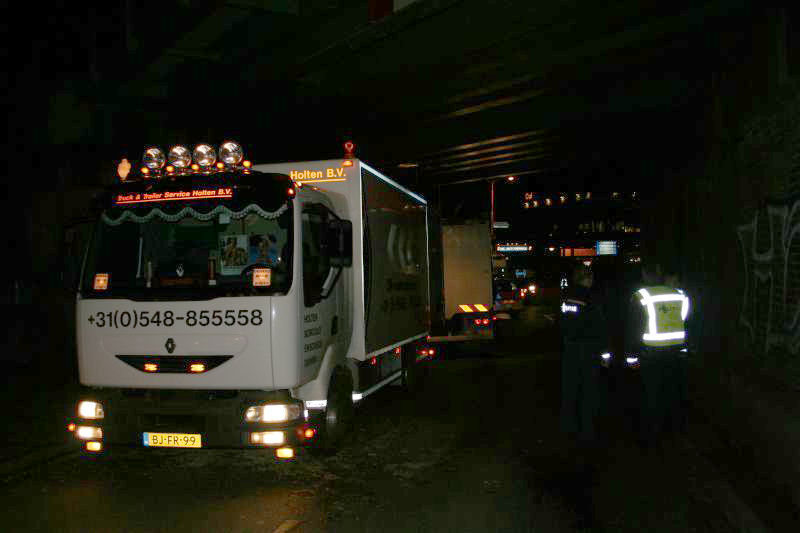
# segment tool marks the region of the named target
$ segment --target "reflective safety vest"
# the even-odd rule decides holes
[[[644,346],[656,347],[677,346],[684,344],[686,338],[685,323],[689,310],[689,299],[682,290],[664,286],[656,286],[639,289],[634,295],[646,311],[647,319],[647,325],[642,337]]]

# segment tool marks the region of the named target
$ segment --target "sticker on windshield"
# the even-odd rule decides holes
[[[273,266],[277,264],[280,252],[278,248],[277,239],[275,235],[270,233],[260,235],[256,234],[250,236],[250,252],[249,263]]]
[[[248,259],[247,246],[247,235],[221,235],[219,240],[220,244],[221,272],[224,275],[235,275],[240,274]]]

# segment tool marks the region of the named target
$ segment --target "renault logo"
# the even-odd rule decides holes
[[[165,347],[167,351],[171,354],[175,349],[176,345],[173,339],[169,338],[166,342]]]

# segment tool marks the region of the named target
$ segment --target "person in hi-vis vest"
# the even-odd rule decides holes
[[[645,444],[652,444],[660,435],[667,417],[676,411],[678,398],[675,393],[681,350],[685,350],[687,338],[685,324],[689,310],[689,299],[683,291],[663,284],[659,265],[642,264],[642,285],[632,294],[630,316],[626,329],[625,355],[627,363],[640,366],[644,394],[640,422],[641,437]]]

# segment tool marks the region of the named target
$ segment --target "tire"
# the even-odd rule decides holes
[[[327,404],[322,423],[322,433],[320,441],[320,449],[329,452],[335,451],[346,440],[353,426],[355,414],[352,398],[352,380],[348,372],[343,370],[337,370],[332,377],[328,392]]]

